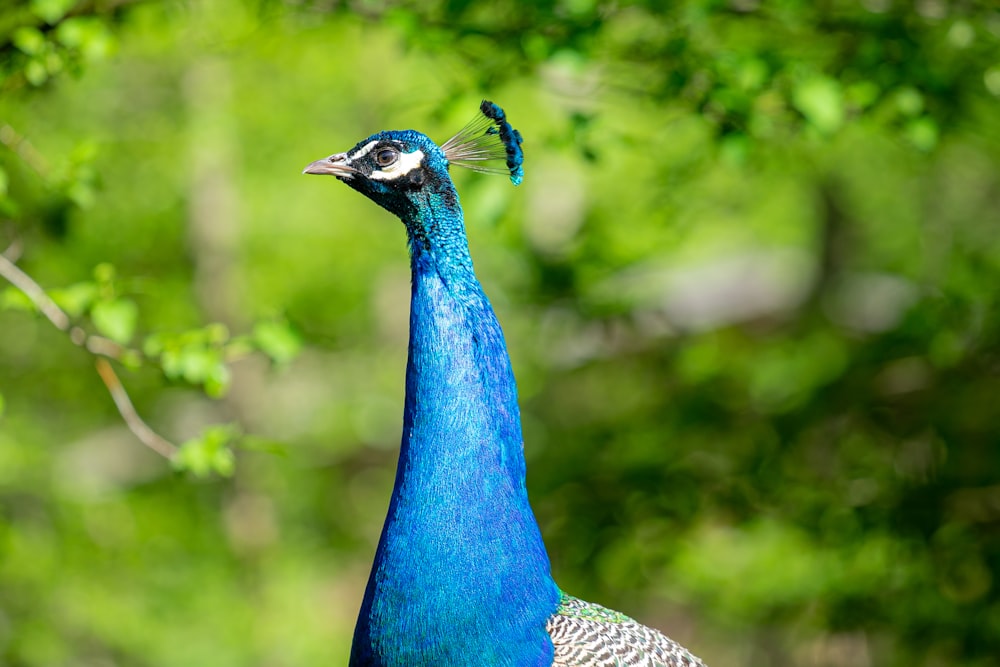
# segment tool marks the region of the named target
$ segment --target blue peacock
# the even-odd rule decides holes
[[[303,173],[331,175],[402,219],[408,236],[412,275],[410,326],[401,450],[392,496],[354,634],[349,665],[386,667],[577,666],[703,667],[703,663],[676,642],[618,612],[566,595],[555,584],[542,538],[527,497],[522,434],[515,381],[500,325],[472,267],[459,199],[449,174],[450,165],[509,175],[515,186],[523,179],[521,138],[498,105],[484,101],[475,120],[441,146],[417,131],[383,131],[363,140],[350,150],[310,163]]]

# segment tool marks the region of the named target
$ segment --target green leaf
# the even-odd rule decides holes
[[[82,282],[67,287],[50,290],[49,294],[55,303],[72,317],[77,318],[86,312],[97,297],[97,285],[91,282]]]
[[[976,33],[975,29],[968,21],[962,20],[958,20],[950,28],[947,35],[949,43],[955,48],[962,49],[969,47],[975,40]]]
[[[206,477],[212,474],[228,477],[232,475],[235,465],[235,457],[230,445],[239,435],[238,427],[230,424],[208,426],[200,435],[182,444],[172,461],[175,469],[189,472],[198,477]]]
[[[932,340],[928,352],[928,358],[933,365],[939,368],[947,368],[953,366],[963,359],[967,353],[967,344],[962,337],[954,332],[945,330],[938,333]]]
[[[98,331],[103,335],[120,344],[127,344],[133,337],[138,319],[138,308],[134,302],[128,299],[120,298],[110,300],[100,301],[95,304],[91,311],[91,318]]]
[[[80,17],[75,17],[64,20],[59,24],[54,32],[56,40],[61,44],[69,48],[79,48],[84,42],[91,23],[88,19]]]
[[[187,331],[177,334],[158,334],[147,337],[143,345],[145,354],[150,357],[159,356],[159,361],[165,375],[172,379],[181,379],[193,385],[202,385],[207,395],[216,399],[226,394],[231,383],[230,371],[224,360],[224,349],[211,341],[222,339],[228,336],[228,330],[222,325],[211,325],[204,328]]]
[[[192,384],[201,384],[209,377],[213,369],[219,362],[219,356],[216,352],[201,345],[190,345],[181,349],[179,360],[181,376],[188,382]]]
[[[117,42],[106,26],[99,20],[89,17],[75,17],[64,20],[60,23],[55,32],[55,39],[66,48],[77,49],[86,61],[93,62],[105,59],[113,53]]]
[[[51,75],[55,75],[62,71],[64,67],[64,60],[62,55],[54,51],[51,51],[45,55],[44,60],[46,71]]]
[[[896,92],[895,100],[897,107],[902,114],[908,116],[916,116],[922,112],[925,106],[923,95],[915,88],[908,86],[902,88]]]
[[[1000,63],[989,68],[984,72],[983,81],[985,86],[990,93],[996,97],[1000,97]]]
[[[205,378],[204,382],[204,386],[206,394],[213,398],[220,398],[226,394],[231,383],[231,374],[228,367],[220,361],[211,368]]]
[[[162,334],[151,334],[145,338],[142,348],[145,355],[149,357],[156,357],[162,354],[165,348],[164,337]]]
[[[118,360],[125,367],[131,370],[138,370],[142,365],[142,356],[137,352],[133,350],[125,350],[122,351]]]
[[[8,286],[0,295],[0,308],[33,312],[37,309],[28,296],[13,286]]]
[[[50,25],[55,25],[76,4],[76,0],[31,0],[30,6],[33,13]]]
[[[253,340],[257,347],[277,364],[285,364],[293,360],[301,351],[302,343],[300,338],[287,321],[283,320],[269,320],[256,323],[252,333]]]
[[[0,394],[0,417],[2,417],[5,410],[5,400],[2,394]]]
[[[766,62],[758,58],[751,58],[742,62],[738,71],[738,79],[740,87],[744,90],[749,91],[756,91],[763,87],[767,80],[769,73],[769,69]]]
[[[881,93],[880,87],[875,83],[871,81],[860,81],[852,85],[846,90],[845,97],[852,107],[859,109],[865,109],[869,107],[877,101]]]
[[[31,27],[22,27],[15,31],[12,37],[12,41],[17,48],[27,55],[37,55],[43,50],[46,44],[46,40],[43,34],[35,28]]]
[[[96,193],[94,188],[90,183],[83,180],[76,180],[69,185],[66,190],[67,195],[76,205],[85,210],[90,208],[94,203],[96,199]]]
[[[213,344],[221,344],[227,342],[230,337],[230,333],[225,324],[219,323],[212,323],[203,328],[206,341]]]
[[[831,134],[841,127],[845,118],[843,98],[840,86],[836,80],[823,76],[814,76],[803,81],[795,88],[792,98],[793,104],[814,127],[823,134]]]
[[[916,147],[924,151],[928,151],[932,149],[937,145],[938,139],[938,129],[937,125],[933,119],[927,116],[923,116],[912,120],[905,126],[905,134],[908,140]]]
[[[750,151],[750,140],[746,135],[733,133],[726,136],[719,143],[719,149],[720,157],[727,163],[731,165],[740,165],[745,163]]]
[[[160,356],[160,363],[164,373],[169,379],[179,379],[183,374],[182,353],[180,349],[174,348],[164,348]]]
[[[39,86],[45,82],[48,78],[48,71],[43,62],[37,59],[31,59],[26,65],[24,71],[26,79],[33,85]]]
[[[95,266],[93,273],[96,281],[100,283],[108,283],[114,280],[116,273],[114,266],[106,261]]]

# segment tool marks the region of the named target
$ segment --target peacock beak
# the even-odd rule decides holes
[[[357,170],[347,164],[347,153],[339,153],[320,160],[315,161],[306,166],[302,173],[304,174],[327,175],[332,175],[352,179]]]

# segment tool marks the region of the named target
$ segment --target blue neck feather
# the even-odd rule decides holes
[[[544,624],[559,604],[559,592],[551,577],[549,561],[526,494],[523,448],[516,388],[502,331],[472,268],[458,198],[450,179],[442,178],[399,211],[410,236],[412,295],[403,434],[394,490],[355,633],[350,664],[409,667],[482,665],[551,666],[553,649]]]

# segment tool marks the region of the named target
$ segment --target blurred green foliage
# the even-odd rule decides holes
[[[116,343],[116,369],[137,410],[157,432],[181,446],[171,465],[142,446],[120,417],[87,352],[41,317],[21,291],[7,286],[0,299],[0,665],[342,665],[390,492],[400,427],[408,294],[404,234],[392,218],[331,180],[300,178],[300,167],[381,129],[415,127],[443,141],[467,120],[485,95],[502,104],[525,138],[527,181],[515,191],[504,180],[456,172],[477,268],[505,328],[521,390],[530,491],[562,587],[663,628],[715,665],[996,665],[1000,642],[1000,16],[993,3],[934,0],[775,0],[431,2],[13,0],[0,13],[0,243],[84,333]]]

